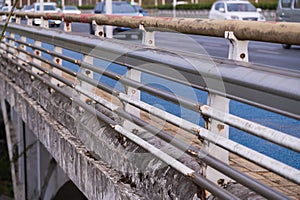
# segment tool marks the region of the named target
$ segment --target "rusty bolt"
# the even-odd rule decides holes
[[[224,125],[222,124],[218,124],[217,127],[220,133],[224,128]]]
[[[136,134],[140,131],[138,129],[134,128],[134,130],[133,128],[131,132],[134,134]]]
[[[101,38],[103,35],[103,31],[99,31],[98,34]]]
[[[246,57],[245,53],[241,53],[243,54],[240,54],[240,58],[243,59]]]
[[[87,70],[86,69],[86,73],[85,71],[86,75],[92,74],[91,73],[91,71]]]
[[[40,54],[40,52],[39,51],[35,51],[35,54],[39,56]]]
[[[223,179],[219,179],[217,182],[218,185],[223,186],[224,186],[225,182],[225,180]]]
[[[90,99],[86,99],[85,103],[86,101],[86,104],[91,105],[92,104],[92,100]]]
[[[58,65],[60,63],[60,59],[59,58],[55,58],[57,59],[55,60]]]

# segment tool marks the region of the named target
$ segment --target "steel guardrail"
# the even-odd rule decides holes
[[[201,160],[240,182],[246,185],[255,191],[268,198],[277,199],[285,199],[286,197],[266,186],[230,167],[224,164],[220,161],[208,155],[197,148],[189,147],[189,145],[175,138],[169,134],[156,128],[124,111],[120,110],[114,105],[100,98],[94,97],[94,95],[89,93],[82,88],[74,86],[74,83],[46,69],[31,62],[25,65],[20,64],[12,58],[6,55],[2,56],[2,57],[9,60],[17,66],[19,67],[19,71],[23,70],[32,77],[36,78],[63,95],[72,100],[90,113],[94,113],[95,111],[92,107],[78,99],[74,99],[72,94],[68,94],[63,88],[53,84],[48,80],[41,75],[43,74],[37,74],[27,67],[31,66],[35,67],[51,77],[52,77],[60,81],[79,92],[87,96],[95,99],[95,100],[111,110],[118,113],[121,116],[132,121],[138,125],[143,127],[147,127],[147,130],[166,141],[169,142],[193,156],[200,156],[196,158]],[[110,125],[117,131],[152,153],[186,176],[191,177],[194,182],[200,186],[203,186],[215,195],[221,198],[230,199],[236,199],[236,197],[224,190],[223,190],[201,176],[197,174],[192,170],[186,167],[163,152],[153,146],[146,143],[140,138],[128,131],[104,114],[97,111],[96,112],[97,117]],[[57,65],[51,61],[38,58],[42,61],[49,64],[54,67]],[[9,50],[7,53],[12,56],[14,56],[14,52]]]
[[[6,30],[26,37],[30,37],[34,36],[37,40],[46,41],[50,44],[61,47],[84,54],[95,54],[93,56],[100,59],[108,59],[105,52],[115,59],[113,61],[151,74],[169,79],[173,81],[179,81],[178,77],[175,77],[168,69],[176,69],[188,80],[187,84],[199,89],[207,90],[207,86],[204,80],[198,75],[218,80],[221,74],[226,89],[226,93],[216,88],[209,88],[209,90],[220,95],[252,105],[295,118],[300,120],[300,110],[298,103],[300,100],[300,86],[299,81],[300,75],[296,71],[287,69],[283,70],[278,68],[261,65],[220,59],[202,55],[201,58],[207,61],[213,59],[215,65],[208,68],[200,66],[196,69],[190,66],[189,60],[191,61],[199,59],[199,55],[187,54],[182,54],[187,59],[183,59],[171,53],[155,48],[141,48],[133,46],[131,47],[119,41],[112,44],[103,41],[99,46],[99,38],[94,36],[86,37],[82,37],[82,34],[73,34],[70,39],[69,34],[59,31],[42,29],[38,27],[34,27],[20,26],[11,24]],[[165,70],[154,68],[146,64],[150,62],[160,64]],[[277,84],[280,80],[287,79],[292,87],[285,85]],[[234,76],[227,70],[230,68],[236,72],[234,73],[244,77],[241,81],[238,76]],[[219,72],[215,74],[209,71],[215,67],[218,67]],[[163,55],[158,59],[157,55]],[[264,76],[264,79],[259,78]]]

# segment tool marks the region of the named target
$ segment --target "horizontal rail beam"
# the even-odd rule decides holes
[[[241,62],[226,61],[208,57],[209,56],[190,54],[180,54],[180,52],[169,52],[153,48],[145,48],[141,49],[135,46],[131,46],[127,43],[120,41],[115,42],[102,40],[95,37],[90,37],[78,34],[73,34],[70,38],[70,34],[59,31],[43,29],[23,26],[17,25],[9,25],[7,30],[27,37],[42,41],[80,53],[85,54],[133,68],[177,82],[203,90],[203,89],[226,97],[235,100],[297,119],[300,119],[300,109],[299,105],[300,97],[300,73],[296,71],[291,70]],[[211,80],[221,82],[216,86],[222,86],[221,89],[212,87],[204,80]],[[209,61],[213,63],[208,66],[204,65]],[[152,64],[160,65],[160,67],[152,67]],[[172,73],[174,68],[178,73]],[[181,80],[184,76],[184,81]]]
[[[249,21],[227,20],[217,20],[193,18],[170,18],[152,17],[122,16],[115,15],[87,14],[76,15],[76,14],[46,13],[26,13],[16,12],[14,16],[34,18],[41,17],[45,19],[61,19],[68,22],[74,22],[91,23],[94,19],[98,25],[109,25],[134,28],[138,28],[142,24],[146,30],[153,29],[163,31],[176,31],[181,33],[202,35],[220,37],[224,37],[225,31],[232,31],[239,40],[249,40],[278,43],[300,45],[300,23],[272,22],[257,22]],[[0,15],[9,14],[6,12],[0,12]]]
[[[256,136],[263,138],[274,143],[285,147],[293,150],[300,153],[300,138],[295,137],[281,132],[261,125],[257,123],[251,122],[242,118],[214,109],[206,105],[202,106],[201,107],[201,114],[218,120],[227,124]],[[299,183],[300,185],[300,181],[299,179]]]

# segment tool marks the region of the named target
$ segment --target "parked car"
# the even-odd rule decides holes
[[[58,13],[61,11],[59,10],[61,9],[57,8],[56,3],[52,2],[45,2],[43,3],[44,11],[42,12],[47,13]],[[59,27],[61,23],[61,20],[48,20],[50,28],[51,26],[55,26]],[[33,6],[33,11],[36,12],[40,12],[40,3],[34,3]],[[41,23],[41,19],[39,18],[34,18],[33,21],[33,25],[40,25]]]
[[[24,5],[20,11],[23,12],[33,12],[34,10],[33,5]]]
[[[261,12],[262,10],[259,8],[256,9],[249,1],[238,1],[240,0],[235,1],[231,0],[227,1],[222,0],[224,1],[218,1],[213,4],[209,13],[209,19],[215,19],[234,20],[238,20],[259,21],[265,21],[265,18]]]
[[[276,12],[276,21],[283,22],[300,22],[300,0],[279,0]],[[286,49],[287,49],[291,48],[291,44],[282,44],[282,47]]]
[[[142,16],[142,14],[137,11],[130,3],[123,1],[113,1],[112,4],[112,15],[134,16]],[[94,14],[106,14],[106,3],[104,2],[98,2],[95,7],[94,10]],[[129,30],[130,30],[130,28],[124,27],[113,27],[113,34],[118,34],[116,33],[123,32]],[[91,34],[95,34],[95,27],[91,22],[90,27],[90,32]],[[135,34],[139,35],[137,36],[140,37],[141,37],[142,33],[139,31],[138,30]],[[131,35],[127,34],[126,33],[126,37]],[[104,35],[105,33],[105,26],[104,28]]]
[[[33,5],[25,5],[21,8],[20,12],[34,12]],[[27,18],[24,16],[20,18],[24,19],[22,20],[24,20]]]
[[[70,6],[63,6],[62,9],[62,13],[69,14],[81,14],[81,12],[76,6],[72,6],[68,5]]]
[[[10,12],[12,8],[12,6],[4,6],[0,9],[5,12]],[[6,15],[2,15],[2,21],[6,21],[8,16]],[[11,19],[11,21],[15,22],[15,18],[12,14]],[[16,10],[18,9],[14,9],[14,12],[18,11]]]

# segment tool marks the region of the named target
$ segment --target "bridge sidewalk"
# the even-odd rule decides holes
[[[229,164],[233,167],[239,171],[243,172],[249,176],[266,185],[286,195],[292,199],[296,200],[300,200],[300,185],[298,185],[267,170],[253,163],[234,154],[230,153]],[[161,127],[164,130],[172,134],[177,138],[182,140],[188,143],[192,141],[192,145],[200,149],[202,144],[197,137],[188,133],[169,123],[166,123],[160,120],[155,117],[151,117],[147,114],[142,112],[142,118],[149,122],[157,127]]]
[[[251,177],[268,186],[282,193],[287,195],[289,197],[296,200],[300,199],[300,186],[277,175],[244,159],[233,154],[230,154],[230,165],[236,169],[243,172]]]
[[[290,198],[296,200],[300,200],[300,186],[267,170],[253,163],[234,154],[230,153],[229,164],[233,167],[239,171],[243,172],[251,177],[264,184],[286,195]],[[141,118],[149,123],[170,133],[175,137],[179,139],[188,143],[192,143],[193,146],[201,149],[202,143],[196,136],[189,133],[175,126],[156,117],[152,116],[148,112],[141,111]],[[122,106],[121,102],[116,98],[111,96],[111,95],[97,89],[96,93],[101,96],[108,100],[113,102],[117,105]]]

